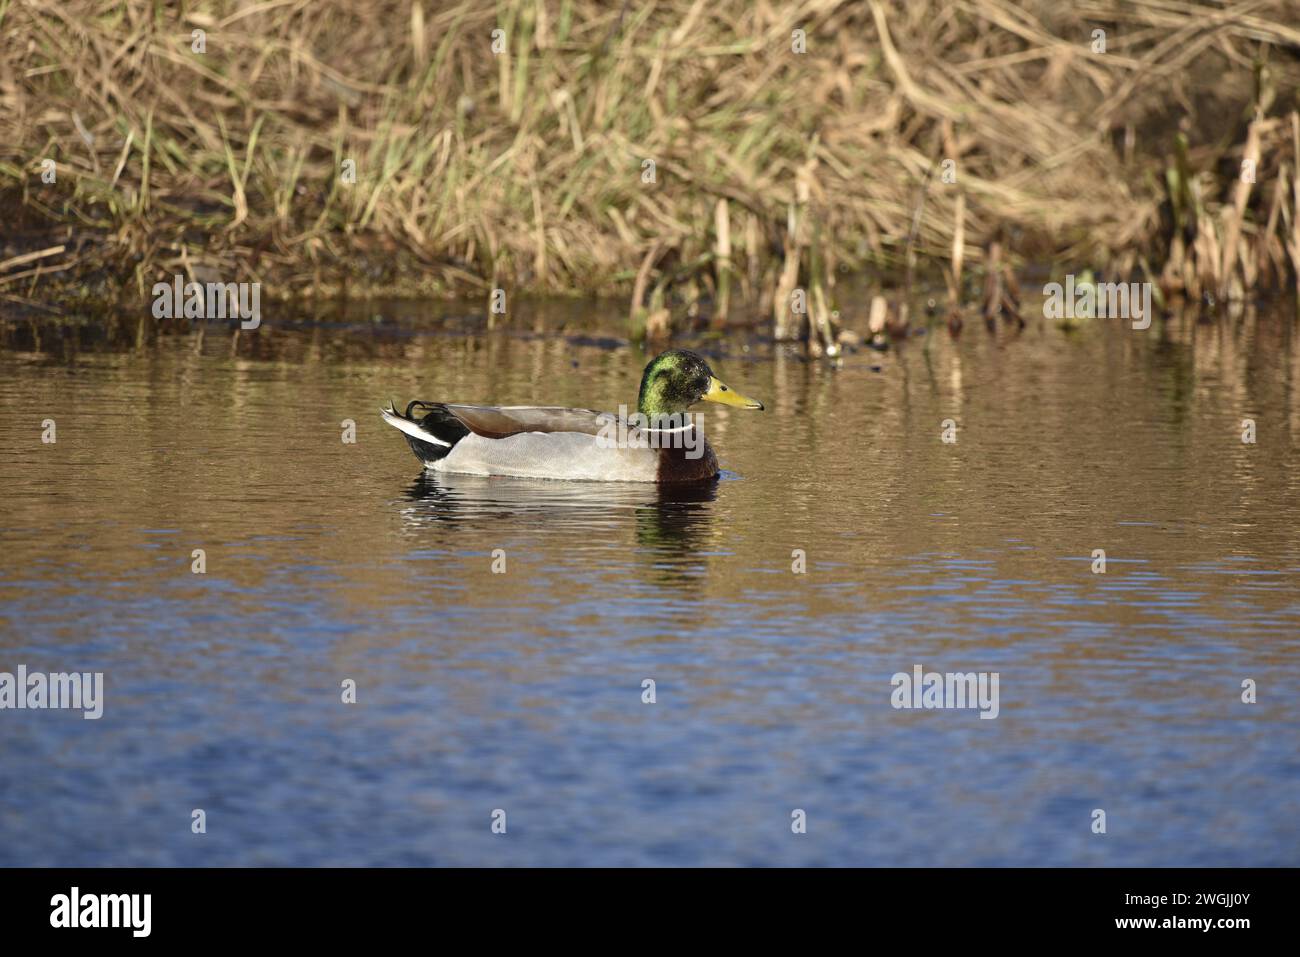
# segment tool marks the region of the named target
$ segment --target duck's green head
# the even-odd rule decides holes
[[[732,390],[715,376],[706,361],[696,353],[685,350],[669,350],[652,359],[645,369],[640,387],[638,410],[646,415],[684,413],[690,406],[702,401],[713,401],[737,407],[762,410],[764,404]]]

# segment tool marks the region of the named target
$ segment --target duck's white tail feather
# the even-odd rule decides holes
[[[444,447],[449,447],[453,444],[443,440],[422,428],[419,424],[398,414],[391,405],[381,410],[381,416],[385,422],[407,435],[420,441]]]

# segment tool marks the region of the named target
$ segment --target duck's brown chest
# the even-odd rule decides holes
[[[701,437],[701,445],[694,449],[682,448],[660,448],[659,455],[657,482],[662,483],[695,482],[711,480],[717,477],[719,471],[716,457],[708,441]]]

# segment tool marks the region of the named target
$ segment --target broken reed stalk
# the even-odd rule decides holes
[[[655,265],[663,254],[665,247],[661,241],[654,241],[643,258],[636,275],[629,307],[628,324],[632,339],[651,338],[665,325],[666,317],[661,314],[663,307],[662,285],[656,284],[649,302],[645,300]]]
[[[1293,208],[1292,221],[1292,232],[1288,244],[1295,280],[1296,314],[1300,317],[1300,112],[1292,111],[1291,116],[1292,144],[1293,152],[1292,181]]]
[[[715,265],[716,289],[713,319],[714,325],[725,326],[729,312],[732,268],[732,254],[730,224],[728,201],[724,198],[719,198],[715,207],[716,256]]]
[[[920,188],[918,197],[914,204],[914,210],[905,247],[905,269],[904,284],[897,312],[897,325],[890,333],[901,336],[906,336],[910,321],[910,307],[913,290],[916,256],[916,244],[920,231],[930,187],[934,174],[936,163],[932,160]]]
[[[784,262],[773,294],[774,338],[778,341],[788,341],[798,337],[796,328],[800,320],[793,307],[794,294],[797,287],[802,248],[799,238],[800,221],[796,205],[791,203],[788,210],[787,227],[783,238]]]
[[[962,328],[962,290],[965,224],[965,194],[959,191],[956,200],[954,214],[954,226],[950,262],[950,268],[946,274],[948,282],[949,303],[948,326],[954,335]]]
[[[1225,212],[1225,239],[1223,245],[1223,258],[1219,273],[1218,295],[1221,300],[1226,301],[1231,297],[1239,298],[1245,287],[1232,288],[1232,281],[1237,272],[1238,246],[1241,235],[1243,221],[1259,163],[1260,139],[1260,128],[1263,122],[1262,114],[1257,109],[1256,114],[1249,125],[1240,173],[1235,184],[1232,204]]]
[[[997,237],[988,243],[985,252],[985,285],[983,311],[986,326],[990,331],[994,331],[997,317],[1001,312],[1003,298],[1002,281],[1001,242]]]
[[[884,349],[888,347],[888,339],[885,332],[888,319],[889,305],[887,299],[882,295],[876,294],[871,298],[867,322],[870,344],[877,349]]]
[[[814,228],[814,234],[808,252],[809,294],[809,340],[815,354],[820,353],[833,356],[839,353],[833,329],[828,291],[829,273],[823,254],[823,242],[821,226],[819,222]]]
[[[987,245],[985,257],[985,288],[982,309],[988,331],[995,331],[997,317],[1002,316],[1006,322],[1013,322],[1022,330],[1026,324],[1020,310],[1020,288],[1009,258],[1006,254],[1003,231],[999,229]]]

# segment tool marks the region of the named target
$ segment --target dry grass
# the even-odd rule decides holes
[[[999,236],[998,261],[1049,256],[1098,270],[1163,272],[1169,295],[1294,282],[1300,255],[1300,160],[1292,116],[1300,83],[1300,33],[1292,0],[1248,0],[1227,4],[1158,0],[888,2],[667,0],[658,3],[276,0],[171,5],[137,0],[0,0],[0,194],[9,224],[0,261],[0,295],[40,299],[46,276],[74,276],[83,290],[113,289],[140,302],[154,281],[179,271],[205,278],[262,280],[270,296],[366,287],[415,292],[634,292],[633,319],[654,331],[722,296],[773,317],[779,334],[831,337],[834,278],[845,270],[900,268],[923,184],[930,178],[913,245],[923,259],[957,260],[947,279],[953,295]],[[1237,188],[1236,167],[1254,156],[1257,186]],[[789,315],[789,292],[808,288],[808,317]],[[56,160],[57,182],[42,183],[42,160]],[[954,184],[933,172],[945,158],[954,161]],[[792,52],[794,30],[807,31],[807,53]],[[192,52],[192,30],[206,30],[206,52]],[[1106,30],[1106,52],[1093,52],[1093,29]],[[347,160],[355,164],[355,184],[339,175]],[[493,53],[493,30],[504,30],[502,52]]]

